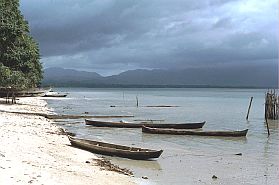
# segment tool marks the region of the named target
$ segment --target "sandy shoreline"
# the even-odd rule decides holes
[[[101,171],[99,167],[94,165],[92,159],[97,158],[94,154],[68,146],[70,144],[66,136],[54,134],[58,131],[59,127],[53,124],[45,118],[38,116],[16,114],[0,112],[0,135],[1,139],[0,158],[0,184],[60,184],[74,185],[79,184],[92,184],[96,185],[100,184],[104,184],[108,185],[113,184],[135,184],[135,179],[115,172]],[[17,105],[10,105],[0,104],[0,110],[10,111],[35,112],[47,113],[49,111],[44,100],[37,98],[23,98],[19,100]],[[85,162],[90,160],[90,164]]]

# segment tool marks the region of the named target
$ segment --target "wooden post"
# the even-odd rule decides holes
[[[138,97],[137,95],[136,97],[136,106],[138,107],[139,106]]]
[[[13,103],[16,104],[16,99],[15,92],[13,92]]]
[[[265,106],[266,104],[265,111],[265,115],[267,119],[277,120],[279,117],[279,110],[278,112],[279,103],[278,98],[279,98],[276,92],[276,90],[268,90],[265,96]]]
[[[248,120],[251,106],[253,98],[254,97],[251,97],[250,102],[247,113],[246,120]]]
[[[123,92],[123,96],[122,94],[123,102],[123,106],[125,106],[125,99],[124,90]]]
[[[270,132],[269,131],[269,127],[267,119],[267,109],[268,105],[266,103],[265,105],[265,121],[267,128],[268,136],[269,138]]]
[[[9,104],[10,103],[9,98],[9,96],[10,92],[8,90],[7,95],[7,104]]]
[[[11,96],[12,100],[12,104],[15,104],[14,99],[14,92],[12,92],[12,98]]]
[[[8,104],[8,93],[7,91],[6,100],[6,104]]]
[[[268,138],[270,134],[269,127],[267,119],[265,119],[266,124],[268,133]]]

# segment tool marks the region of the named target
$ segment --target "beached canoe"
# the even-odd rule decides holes
[[[205,122],[189,123],[169,124],[165,124],[149,123],[144,122],[140,123],[134,123],[116,122],[112,122],[98,121],[85,119],[86,126],[87,125],[89,125],[97,127],[106,127],[125,128],[140,128],[144,125],[148,127],[165,128],[185,129],[196,129],[201,128],[204,126]]]
[[[68,95],[64,93],[53,92],[55,91],[51,91],[47,92],[44,96],[45,97],[65,97]]]
[[[72,146],[79,148],[98,154],[106,155],[111,156],[115,156],[132,159],[141,160],[146,160],[154,158],[157,158],[162,154],[163,150],[157,150],[145,149],[133,147],[126,146],[113,144],[102,142],[89,140],[81,139],[69,136],[68,137]]]
[[[146,133],[155,134],[162,134],[181,135],[190,135],[209,136],[215,136],[232,137],[242,137],[247,135],[248,129],[240,131],[202,131],[186,130],[168,129],[156,128],[152,128],[144,126],[142,128],[142,132]]]
[[[45,88],[33,88],[26,90],[20,90],[9,88],[1,88],[0,86],[0,97],[7,97],[7,95],[12,96],[12,93],[14,93],[14,96],[17,97],[41,97],[43,96],[51,90],[51,88],[43,89]]]
[[[42,97],[65,97],[68,95],[66,94],[46,94]]]

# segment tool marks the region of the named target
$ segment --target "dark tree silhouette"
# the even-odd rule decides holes
[[[24,18],[19,9],[19,0],[0,0],[0,87],[8,87],[19,90],[29,88],[36,87],[40,84],[42,77],[42,66],[39,60],[40,58],[38,45],[31,36],[30,33],[27,21]]]

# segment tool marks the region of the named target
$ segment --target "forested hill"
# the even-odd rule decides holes
[[[94,72],[77,71],[77,70],[58,68],[50,68],[46,69],[44,74],[43,85],[48,85],[62,87],[189,87],[261,87],[277,87],[278,81],[278,69],[275,67],[263,67],[260,68],[216,69],[208,69],[204,68],[179,70],[134,70],[128,71],[115,75],[104,77]]]

